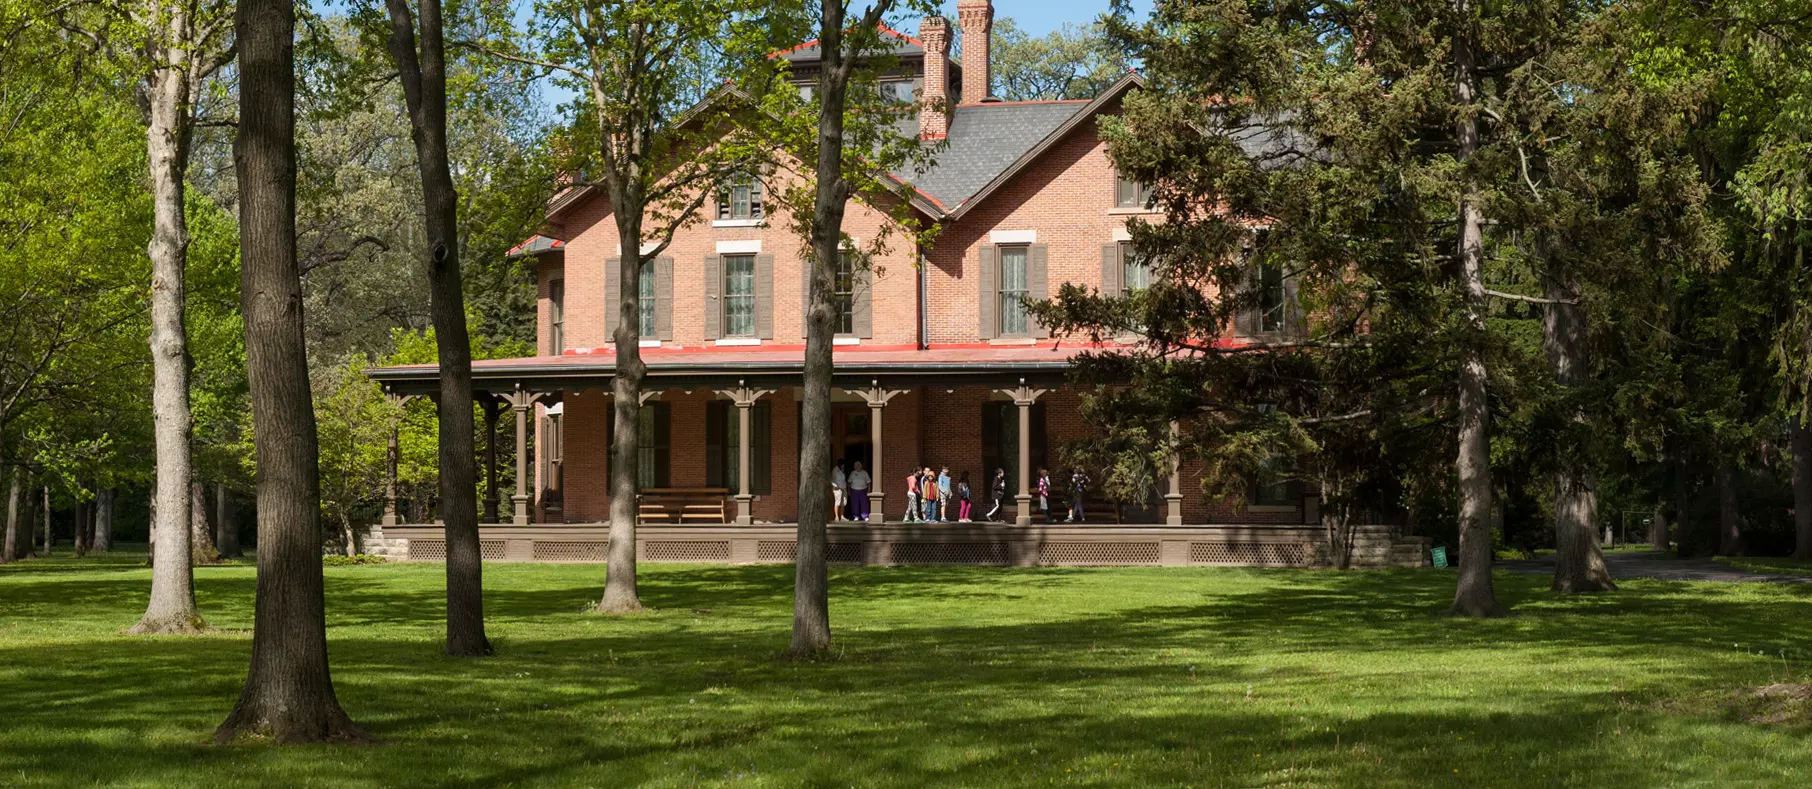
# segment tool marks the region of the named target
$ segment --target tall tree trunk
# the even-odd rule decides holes
[[[1661,496],[1656,499],[1654,510],[1649,529],[1649,539],[1651,550],[1661,552],[1667,551],[1670,547],[1668,507],[1665,496]]]
[[[447,629],[446,654],[458,656],[484,656],[492,652],[484,627],[481,545],[479,533],[470,345],[465,316],[458,245],[457,198],[449,167],[446,118],[447,94],[440,0],[420,0],[420,51],[416,45],[416,24],[406,0],[386,0],[391,22],[389,47],[403,84],[422,185],[428,255],[426,265],[437,345],[440,395],[437,399],[441,512],[446,544]],[[347,551],[357,550],[349,532]]]
[[[358,555],[358,548],[355,529],[349,514],[342,514],[339,525],[343,544],[343,555],[350,558]]]
[[[1325,538],[1328,544],[1330,562],[1334,568],[1343,570],[1351,567],[1352,559],[1353,537],[1351,526],[1351,509],[1346,497],[1343,483],[1337,471],[1321,474],[1320,487],[1320,516]]]
[[[220,555],[214,543],[213,528],[209,521],[204,483],[198,480],[192,482],[190,487],[191,539],[191,562],[195,565],[213,564],[219,561]]]
[[[1791,426],[1792,479],[1796,541],[1793,556],[1798,559],[1812,559],[1812,430],[1805,427],[1803,415],[1794,419]]]
[[[15,469],[11,475],[7,503],[6,521],[4,539],[0,543],[0,563],[9,563],[22,558],[19,552],[19,525],[23,469]]]
[[[638,495],[639,414],[645,367],[639,352],[640,335],[639,308],[641,203],[629,193],[640,189],[628,184],[626,188],[610,190],[622,194],[624,203],[612,196],[613,205],[636,205],[635,214],[615,210],[621,244],[619,251],[619,304],[608,306],[619,310],[613,341],[616,351],[616,366],[612,392],[613,431],[609,465],[610,525],[605,591],[599,606],[600,612],[616,614],[634,613],[642,609],[637,584],[636,539],[639,518]]]
[[[1561,449],[1561,465],[1555,476],[1554,522],[1557,548],[1555,572],[1551,589],[1564,593],[1606,591],[1616,589],[1597,539],[1598,510],[1596,493],[1597,479],[1590,448],[1570,444]],[[1586,339],[1586,317],[1578,302],[1581,295],[1579,285],[1568,275],[1551,269],[1541,277],[1545,296],[1552,302],[1544,306],[1543,337],[1546,354],[1557,383],[1572,398],[1589,379]],[[1582,407],[1574,403],[1568,416],[1576,428],[1589,429],[1589,420]]]
[[[93,550],[102,553],[111,551],[112,543],[113,520],[116,489],[112,487],[101,487],[96,494],[96,505]]]
[[[156,508],[153,532],[160,543],[152,578],[152,590],[144,617],[127,632],[136,634],[193,633],[206,628],[194,600],[189,524],[192,422],[189,398],[189,354],[184,316],[186,254],[189,243],[185,212],[185,179],[192,135],[193,105],[190,44],[194,35],[190,4],[158,2],[149,16],[155,28],[151,53],[156,59],[146,84],[149,113],[147,141],[154,212],[153,234],[148,249],[152,268],[150,349],[152,354]]]
[[[1717,474],[1717,483],[1719,499],[1719,532],[1720,538],[1718,554],[1726,556],[1742,556],[1746,548],[1741,528],[1740,511],[1736,476],[1737,472],[1734,464],[1727,460],[1720,465]]]
[[[1690,468],[1683,454],[1676,453],[1673,460],[1672,493],[1674,507],[1673,528],[1676,535],[1675,550],[1683,555],[1688,548],[1688,538],[1691,501],[1689,480]]]
[[[311,399],[304,334],[303,300],[295,251],[294,6],[287,0],[239,0],[235,25],[240,61],[240,113],[234,149],[240,204],[240,239],[246,358],[254,428],[259,530],[255,611],[250,668],[238,702],[215,733],[216,742],[229,742],[242,735],[264,735],[279,743],[364,740],[370,737],[350,720],[336,699],[330,675],[327,649],[319,511],[318,444]]]
[[[1459,199],[1460,235],[1459,239],[1460,283],[1465,300],[1466,320],[1460,353],[1458,383],[1459,570],[1455,596],[1450,612],[1460,616],[1493,617],[1507,614],[1495,599],[1492,575],[1493,560],[1489,521],[1494,497],[1489,450],[1486,352],[1486,297],[1483,276],[1483,218],[1477,186],[1468,180]],[[1464,27],[1453,39],[1453,81],[1460,117],[1456,125],[1457,158],[1465,165],[1478,150],[1478,137],[1469,0],[1454,0],[1456,17]]]
[[[225,482],[216,482],[216,514],[217,546],[222,556],[236,558],[242,555],[238,537],[238,526],[229,489]]]
[[[78,490],[78,495],[73,526],[73,552],[76,557],[84,557],[88,552],[87,530],[86,525],[88,520],[90,503],[81,499]]]
[[[44,540],[44,556],[49,557],[53,554],[54,538],[51,499],[50,488],[44,485],[41,489],[41,506]]]

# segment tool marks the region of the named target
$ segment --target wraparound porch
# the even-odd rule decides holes
[[[829,559],[836,563],[876,566],[939,564],[1015,566],[1217,566],[1330,567],[1333,553],[1324,530],[1311,526],[1225,525],[1168,526],[957,524],[838,524],[829,525]],[[787,563],[794,559],[796,528],[792,523],[750,526],[639,526],[637,533],[637,561],[734,564]],[[518,526],[498,524],[480,527],[481,554],[489,562],[604,562],[608,547],[608,524]],[[1352,567],[1420,567],[1428,564],[1428,538],[1397,536],[1389,525],[1354,526],[1350,549]],[[364,550],[398,561],[441,561],[446,557],[443,528],[432,525],[371,526]]]

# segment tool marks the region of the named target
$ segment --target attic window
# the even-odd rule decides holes
[[[743,220],[763,218],[762,191],[759,180],[745,175],[736,179],[719,191],[718,197],[717,218],[721,220]]]

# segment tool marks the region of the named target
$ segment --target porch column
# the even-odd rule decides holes
[[[496,400],[487,398],[482,404],[485,416],[486,430],[485,462],[486,466],[486,496],[483,502],[483,523],[497,523],[499,519],[500,494],[497,485],[497,464],[496,457],[497,423],[501,413],[501,406]]]
[[[747,386],[745,381],[739,379],[737,388],[726,390],[717,390],[718,394],[730,399],[737,406],[739,423],[738,468],[738,489],[734,496],[737,511],[734,522],[738,525],[752,525],[752,445],[751,441],[752,423],[752,407],[763,396],[770,394],[775,390],[754,389]]]
[[[906,391],[902,389],[886,389],[879,386],[878,379],[871,379],[871,387],[856,389],[844,389],[848,393],[862,397],[870,408],[871,454],[871,465],[867,470],[871,478],[869,493],[871,523],[885,523],[885,484],[882,470],[884,453],[883,438],[883,414],[885,407],[890,400]]]
[[[1030,408],[1047,390],[1028,387],[1022,377],[1018,387],[1012,389],[994,390],[1012,398],[1018,409],[1019,430],[1018,441],[1018,463],[1015,524],[1019,526],[1029,526],[1031,522],[1032,502],[1033,498],[1030,488]]]
[[[1180,433],[1179,423],[1173,420],[1169,424],[1169,430],[1172,446],[1172,456],[1170,464],[1169,487],[1164,497],[1167,511],[1166,518],[1166,526],[1179,526],[1183,524],[1180,464],[1180,455],[1176,450]]]
[[[512,523],[516,525],[528,525],[530,521],[530,504],[532,499],[528,487],[529,482],[527,425],[527,415],[535,400],[535,395],[520,388],[504,397],[515,414],[516,444],[516,493],[512,497],[513,510]]]
[[[399,443],[399,425],[393,420],[389,433],[387,444],[385,501],[382,518],[380,522],[380,526],[394,526],[398,524],[398,485],[400,452]],[[392,407],[399,410],[412,398],[386,392],[385,397]]]

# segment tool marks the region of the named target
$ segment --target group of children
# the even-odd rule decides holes
[[[928,466],[914,469],[906,478],[906,505],[903,521],[909,523],[972,522],[976,492],[971,486],[968,472],[964,471],[953,481],[947,465],[936,471]],[[870,517],[868,492],[872,482],[859,461],[847,475],[840,460],[832,473],[834,518],[838,520],[868,521]],[[1086,520],[1085,501],[1091,478],[1078,467],[1070,472],[1067,506],[1063,522],[1082,522]],[[986,491],[991,504],[981,521],[1002,521],[1008,486],[1005,468],[996,468]],[[1048,469],[1040,469],[1032,488],[1040,512],[1048,522],[1058,522],[1051,505],[1053,486]]]

